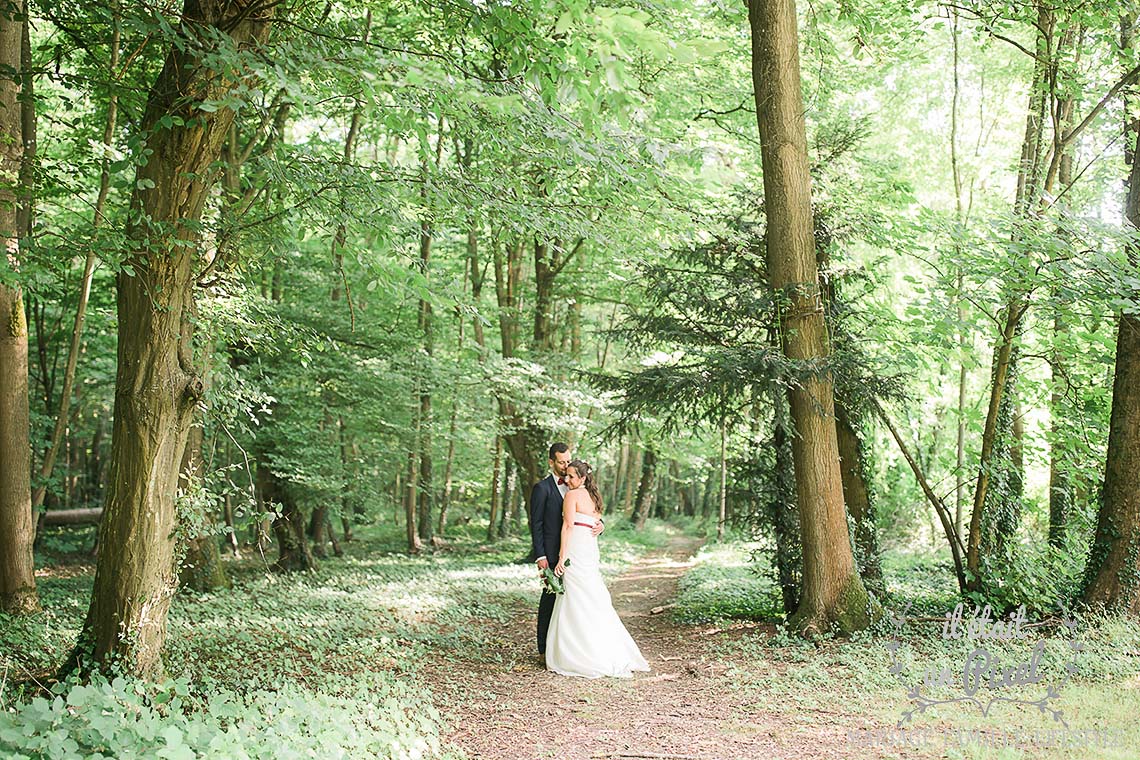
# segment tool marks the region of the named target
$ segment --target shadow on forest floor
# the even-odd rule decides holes
[[[921,682],[923,670],[961,669],[966,643],[941,641],[935,626],[915,623],[893,651],[890,630],[846,640],[802,641],[777,626],[778,590],[748,559],[755,546],[736,542],[701,547],[701,539],[661,523],[636,535],[617,524],[602,543],[603,565],[616,607],[654,670],[629,680],[566,679],[537,668],[533,637],[538,588],[532,565],[516,562],[525,550],[525,537],[487,546],[474,533],[432,553],[408,557],[389,532],[370,528],[312,573],[281,575],[266,571],[270,559],[248,548],[241,560],[225,559],[235,587],[213,593],[178,592],[171,609],[165,665],[200,705],[222,692],[269,695],[285,688],[346,700],[336,709],[369,709],[369,697],[404,683],[420,705],[428,698],[443,715],[443,756],[512,760],[647,757],[681,760],[717,760],[758,755],[769,758],[917,757],[922,758],[1130,758],[1140,742],[1140,729],[1132,718],[1140,708],[1140,631],[1124,622],[1106,621],[1082,631],[1084,648],[1073,662],[1079,675],[1051,700],[1074,730],[1117,729],[1122,750],[1094,746],[995,750],[985,745],[1057,729],[1051,715],[1026,703],[994,705],[987,715],[968,701],[930,706],[908,722],[909,734],[890,733],[913,703],[891,669],[894,651],[905,663],[910,680]],[[94,567],[81,550],[60,548],[38,572],[45,612],[25,620],[2,620],[0,640],[8,682],[3,704],[10,705],[36,690],[12,688],[20,680],[46,684],[74,640],[87,607]],[[939,573],[896,570],[894,597],[924,599],[923,610],[942,604]],[[1063,641],[1049,640],[1042,662],[1051,676],[1064,662]],[[993,649],[1000,657],[1017,657],[1016,646]]]

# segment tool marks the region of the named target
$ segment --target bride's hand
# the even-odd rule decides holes
[[[565,568],[564,561],[560,560],[555,567],[553,571],[556,576],[560,577],[565,573]]]

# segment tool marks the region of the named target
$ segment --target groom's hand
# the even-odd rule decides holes
[[[604,524],[600,520],[592,529],[592,533],[594,537],[598,536],[603,532],[605,528]]]
[[[546,558],[541,558],[537,560],[537,566],[540,572],[548,568],[550,564]]]

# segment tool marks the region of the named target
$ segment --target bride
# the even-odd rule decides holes
[[[650,671],[649,665],[617,615],[600,571],[597,540],[592,531],[601,514],[602,501],[592,475],[592,468],[585,461],[575,460],[568,465],[565,476],[569,489],[564,498],[560,558],[553,572],[564,580],[565,592],[556,599],[546,643],[546,660],[548,669],[564,675],[594,678],[605,676],[630,677],[633,670]]]

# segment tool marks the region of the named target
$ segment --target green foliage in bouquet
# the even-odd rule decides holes
[[[555,574],[549,565],[542,569],[541,573],[544,590],[553,594],[562,594],[565,590],[563,580]],[[568,558],[563,565],[567,568],[570,567],[570,559]]]

